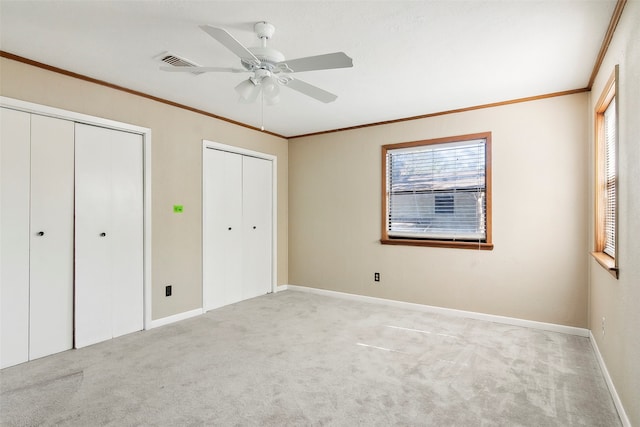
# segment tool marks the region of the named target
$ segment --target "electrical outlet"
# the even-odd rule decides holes
[[[168,297],[172,295],[172,287],[171,285],[167,285],[165,288],[165,296]]]
[[[380,273],[376,272],[374,274],[374,281],[376,282],[380,282]]]
[[[601,324],[602,332],[602,336],[605,336],[605,332],[606,320],[604,316],[602,318]]]

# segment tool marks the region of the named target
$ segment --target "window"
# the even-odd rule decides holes
[[[593,255],[598,262],[617,278],[618,271],[617,254],[617,116],[616,85],[618,69],[617,65],[596,105],[595,116],[596,167],[595,222],[595,242]]]
[[[382,147],[382,234],[381,243],[387,244],[450,247],[476,249],[492,249],[491,232],[491,133],[482,133],[422,141],[386,145]]]

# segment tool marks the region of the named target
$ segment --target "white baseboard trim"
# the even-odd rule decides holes
[[[631,427],[630,421],[623,406],[612,379],[600,352],[596,341],[591,331],[589,331],[589,337],[598,362],[606,383],[611,395],[621,421],[623,427]]]
[[[461,310],[426,305],[386,299],[334,291],[288,284],[278,286],[278,291],[291,290],[317,294],[321,295],[366,302],[374,303],[426,312],[468,318],[536,329],[586,337],[588,337],[590,331],[587,329],[549,323],[528,320],[495,315]]]
[[[147,329],[151,329],[173,323],[203,314],[204,310],[200,308],[180,313],[151,321]]]

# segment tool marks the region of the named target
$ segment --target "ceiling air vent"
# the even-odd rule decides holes
[[[165,52],[158,56],[159,60],[171,66],[180,67],[195,67],[199,66],[199,65],[179,56],[166,52]],[[199,75],[204,73],[195,71],[190,74]]]

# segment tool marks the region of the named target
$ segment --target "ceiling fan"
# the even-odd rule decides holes
[[[275,31],[275,26],[267,22],[259,22],[254,25],[254,31],[261,42],[260,46],[246,48],[225,29],[206,25],[199,27],[204,31],[240,58],[242,68],[187,66],[164,66],[160,69],[164,71],[200,73],[209,72],[251,73],[251,77],[243,81],[234,88],[240,96],[240,101],[246,103],[254,102],[261,93],[267,104],[272,105],[279,101],[279,86],[287,87],[325,103],[333,102],[337,99],[336,95],[291,76],[292,73],[320,70],[353,67],[352,59],[343,52],[338,52],[289,60],[285,60],[284,55],[279,51],[267,46],[267,42],[273,35]]]

